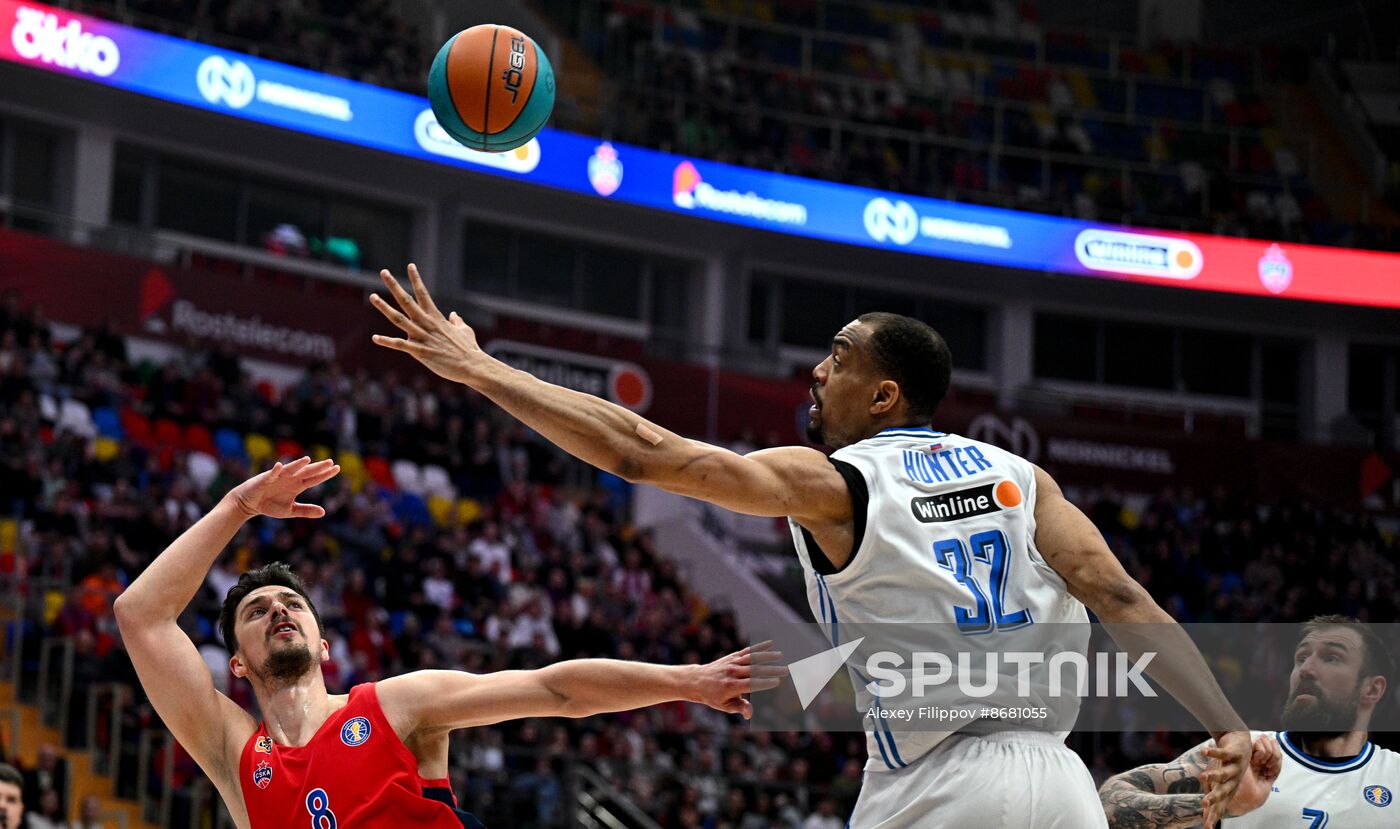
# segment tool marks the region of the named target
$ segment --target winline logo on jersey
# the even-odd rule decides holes
[[[790,681],[772,693],[754,695],[754,728],[868,731],[891,728],[908,732],[946,733],[964,728],[1048,732],[1228,729],[1241,717],[1253,728],[1276,731],[1290,727],[1281,714],[1291,695],[1321,693],[1315,688],[1294,689],[1290,684],[1293,659],[1323,646],[1299,645],[1310,634],[1299,624],[1142,624],[1038,623],[1017,604],[1019,598],[1000,576],[1012,567],[1050,568],[1041,561],[1012,560],[999,556],[995,538],[950,553],[931,543],[930,565],[946,572],[948,590],[912,597],[902,611],[895,595],[879,600],[877,587],[865,597],[849,578],[833,584],[828,576],[810,580],[811,602],[820,624],[773,626],[753,633],[787,656]],[[1229,698],[1229,707],[1195,704],[1189,712],[1171,694],[1217,681]],[[944,616],[948,622],[915,624],[861,623],[853,617],[901,613]],[[1385,642],[1400,645],[1400,625],[1366,625]],[[1372,731],[1397,728],[1397,715],[1380,712],[1372,722]],[[1240,669],[1277,664],[1276,674],[1252,672],[1241,682]],[[1347,705],[1349,697],[1325,698],[1323,708]],[[1345,629],[1325,636],[1346,639]],[[868,572],[856,570],[855,582]]]

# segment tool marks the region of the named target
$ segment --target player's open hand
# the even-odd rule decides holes
[[[1261,734],[1253,740],[1250,762],[1239,788],[1226,814],[1230,817],[1240,816],[1256,809],[1263,805],[1271,792],[1273,784],[1280,776],[1282,765],[1282,753],[1278,743],[1274,738],[1266,734]]]
[[[1235,797],[1251,761],[1253,749],[1250,731],[1241,730],[1228,732],[1216,740],[1215,745],[1206,747],[1203,753],[1212,759],[1211,766],[1201,776],[1201,783],[1207,794],[1203,801],[1204,827],[1213,827],[1226,813]]]
[[[242,483],[226,496],[244,514],[249,517],[264,515],[275,518],[319,518],[325,516],[325,510],[319,505],[300,503],[295,500],[302,492],[331,479],[341,470],[330,458],[312,464],[309,457],[303,457],[286,464],[279,462],[270,469]]]
[[[772,649],[773,642],[769,640],[733,653],[698,668],[691,692],[691,699],[723,712],[742,715],[746,720],[752,717],[752,705],[744,694],[774,689],[788,672],[787,666],[780,664],[784,654]]]
[[[405,334],[405,339],[375,334],[372,339],[375,344],[407,353],[440,376],[450,380],[469,384],[484,353],[478,344],[474,330],[455,312],[445,317],[435,304],[425,286],[415,264],[408,264],[407,269],[413,293],[408,293],[388,270],[382,270],[379,275],[399,308],[392,306],[378,294],[371,294],[370,303]]]

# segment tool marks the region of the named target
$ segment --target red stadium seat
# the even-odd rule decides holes
[[[120,415],[122,427],[126,435],[128,441],[142,448],[150,448],[154,442],[153,431],[149,420],[131,408],[123,408]]]
[[[156,420],[154,437],[157,444],[163,447],[181,447],[184,443],[184,436],[178,423],[168,419]]]
[[[183,444],[186,448],[213,456],[218,455],[212,436],[208,428],[202,424],[195,423],[188,426],[185,433]]]
[[[291,459],[299,458],[306,454],[304,447],[299,442],[289,438],[278,439],[275,445],[278,458]]]
[[[371,479],[380,486],[391,491],[396,490],[395,480],[390,466],[387,460],[381,457],[368,457],[364,462],[366,471]]]

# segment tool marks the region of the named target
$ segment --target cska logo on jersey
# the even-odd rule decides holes
[[[1388,788],[1378,785],[1364,787],[1363,794],[1367,802],[1378,807],[1384,807],[1390,804],[1392,800],[1392,794]]]
[[[267,754],[272,754],[273,748],[273,741],[267,736],[259,736],[255,742],[254,748],[255,752]]]
[[[270,764],[265,760],[259,762],[253,773],[253,780],[256,786],[260,789],[266,789],[272,780],[273,770]]]
[[[370,722],[364,717],[356,717],[347,721],[342,728],[341,733],[342,742],[348,746],[358,746],[362,744],[369,738],[371,731]]]

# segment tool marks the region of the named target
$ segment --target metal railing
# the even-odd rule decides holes
[[[697,95],[639,87],[629,88],[628,94],[649,100],[656,109],[670,106],[669,121],[678,124],[703,111],[717,111],[740,115],[753,115],[783,123],[827,132],[831,136],[829,151],[833,156],[841,156],[854,138],[872,138],[905,144],[903,177],[910,181],[926,180],[924,150],[932,147],[988,158],[987,190],[966,190],[962,192],[996,199],[1003,184],[1036,186],[1048,199],[1059,171],[1069,169],[1107,173],[1118,182],[1122,201],[1133,204],[1132,179],[1145,177],[1181,181],[1183,161],[1151,162],[1101,158],[1007,143],[1003,118],[994,122],[994,135],[986,141],[849,121],[841,118],[759,108],[726,102],[705,100]],[[1279,186],[1280,178],[1226,170],[1225,179],[1245,186],[1272,189]],[[1038,167],[1038,182],[1022,181],[1019,177],[1006,182],[1006,161],[1030,162]],[[1172,227],[1194,217],[1181,215],[1156,217],[1132,211],[1128,218],[1135,224],[1144,224],[1144,220],[1157,219],[1156,224]],[[1198,219],[1211,214],[1210,190],[1204,176],[1198,197]],[[705,148],[677,147],[674,152],[704,152]],[[1217,171],[1203,171],[1205,175],[1222,175]],[[1019,209],[1033,209],[1017,203]]]
[[[138,744],[137,774],[136,779],[139,812],[143,820],[165,827],[170,827],[174,788],[174,763],[175,757],[173,737],[163,728],[147,728],[141,733]],[[153,795],[151,791],[153,759],[158,752],[161,757],[159,795]]]
[[[73,640],[67,637],[50,636],[43,639],[40,646],[38,681],[38,705],[43,725],[56,729],[60,735],[60,739],[66,741],[73,682],[75,652]],[[53,677],[55,662],[57,663],[58,675]],[[57,688],[53,686],[57,679]]]
[[[661,829],[660,825],[648,816],[628,798],[592,769],[582,762],[572,762],[568,773],[575,800],[574,818],[576,825],[590,829]]]

